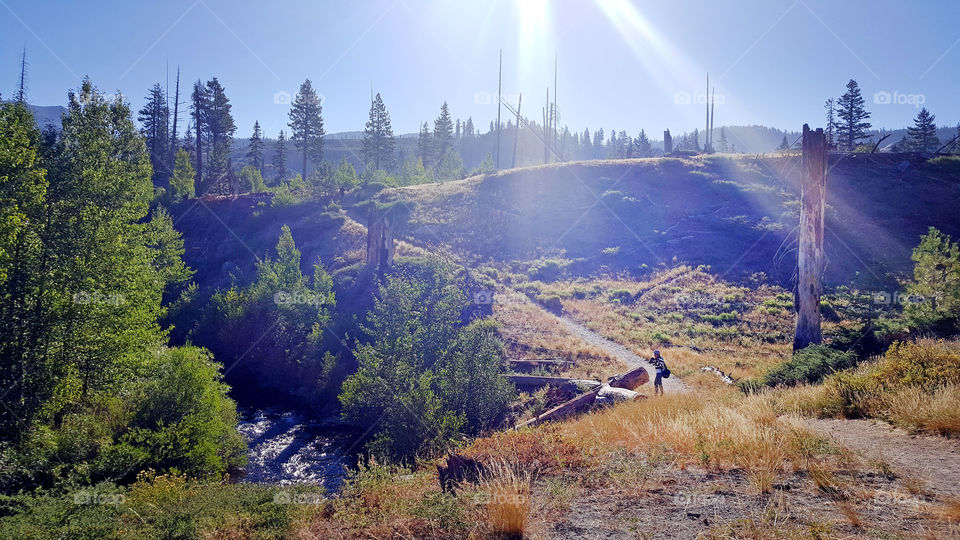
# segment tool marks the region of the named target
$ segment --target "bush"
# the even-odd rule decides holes
[[[769,386],[791,386],[802,383],[815,383],[819,382],[829,375],[841,370],[852,367],[856,362],[856,356],[851,352],[842,352],[824,345],[812,345],[794,353],[792,359],[773,368],[764,376],[765,383]]]
[[[563,271],[563,267],[559,261],[547,259],[539,261],[530,267],[527,272],[531,279],[546,282],[552,282],[559,278]]]
[[[480,321],[461,328],[460,315],[467,302],[461,278],[453,267],[439,260],[429,260],[426,264],[390,275],[380,289],[374,307],[367,316],[368,333],[374,338],[372,343],[359,345],[356,351],[358,370],[344,381],[340,397],[343,419],[373,431],[366,446],[374,455],[408,462],[421,453],[434,453],[445,448],[458,433],[475,433],[491,426],[513,397],[514,390],[500,375],[503,369],[502,345],[497,339],[492,325]]]

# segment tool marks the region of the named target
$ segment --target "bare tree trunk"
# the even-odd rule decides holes
[[[827,169],[827,146],[823,128],[812,132],[808,125],[804,123],[802,136],[801,189],[801,205],[798,248],[798,269],[797,286],[795,294],[795,306],[797,314],[795,338],[793,348],[799,350],[809,345],[821,343],[822,338],[819,306],[822,289],[822,277],[824,269],[824,224],[825,192]]]

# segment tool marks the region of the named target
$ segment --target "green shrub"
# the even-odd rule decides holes
[[[630,303],[633,299],[633,294],[629,290],[623,289],[613,290],[609,295],[609,299],[614,302],[622,304]]]
[[[541,294],[536,297],[537,302],[550,312],[559,315],[563,313],[563,307],[562,300],[557,294]]]
[[[817,383],[833,373],[852,367],[856,362],[856,356],[851,352],[839,351],[824,345],[812,345],[794,353],[792,359],[771,369],[765,376],[765,381],[768,386],[791,386],[803,383]]]
[[[539,261],[530,267],[527,272],[531,279],[546,282],[552,282],[559,278],[563,271],[563,266],[559,261],[549,259]]]

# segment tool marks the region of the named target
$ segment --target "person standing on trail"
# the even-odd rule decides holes
[[[659,350],[654,350],[654,356],[649,360],[655,369],[655,380],[654,378],[655,395],[662,395],[664,394],[662,378],[669,378],[669,372]]]

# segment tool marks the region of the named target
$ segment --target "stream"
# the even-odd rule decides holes
[[[336,493],[341,487],[349,469],[355,466],[354,448],[357,435],[354,431],[343,426],[336,416],[316,419],[299,412],[274,408],[239,408],[240,420],[237,430],[248,439],[248,463],[238,481],[287,485],[298,483],[312,483],[324,486],[329,494]]]

